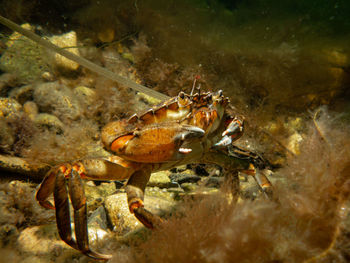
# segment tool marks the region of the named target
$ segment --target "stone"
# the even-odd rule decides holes
[[[43,83],[37,86],[34,91],[33,96],[34,101],[38,106],[40,111],[48,113],[52,113],[63,121],[67,119],[70,120],[74,120],[78,119],[81,115],[81,108],[80,104],[78,100],[71,89],[66,86],[61,84],[57,82],[49,82],[47,83]]]
[[[85,183],[84,188],[88,203],[95,203],[96,199],[99,204],[103,202],[97,200],[102,200],[106,197],[115,193],[116,191],[116,187],[114,183],[110,182],[102,183],[98,186],[94,185],[92,181],[89,181]]]
[[[34,90],[34,85],[30,84],[26,85],[23,85],[25,86],[15,88],[10,91],[9,96],[11,98],[16,99],[19,103],[23,104],[27,101],[33,100],[32,99],[32,98]]]
[[[113,226],[115,232],[119,235],[123,235],[127,233],[143,226],[129,210],[127,201],[127,197],[125,193],[119,193],[110,196],[106,198],[105,202],[105,206],[109,220]],[[145,201],[144,199],[145,208],[152,213],[162,216],[168,213],[173,209],[175,202],[171,202],[160,198],[145,195]]]
[[[60,35],[57,35],[49,38],[50,42],[62,48],[64,48],[70,52],[78,56],[80,55],[79,52],[76,33],[73,31]],[[53,54],[54,59],[54,63],[56,67],[62,68],[66,70],[76,71],[79,67],[79,64],[65,57],[64,57],[57,53]]]
[[[107,217],[106,212],[103,206],[101,206],[92,213],[88,220],[88,225],[89,243],[93,245],[103,241],[105,238],[109,236],[109,234],[107,226]]]
[[[176,195],[175,190],[171,191],[168,190],[171,189],[178,189],[178,191],[184,191],[178,186],[177,188],[173,187],[169,188],[149,187],[148,186],[145,190],[145,194],[149,196],[160,198],[165,200],[172,201],[175,199]],[[180,189],[182,190],[179,190]]]
[[[184,189],[185,192],[192,192],[196,190],[197,188],[198,190],[198,185],[197,185],[193,183],[183,183],[182,185],[181,183],[181,188]]]
[[[14,99],[8,98],[0,98],[0,117],[4,117],[6,119],[11,119],[17,117],[21,110],[22,110],[22,106]]]
[[[38,107],[35,102],[31,101],[27,101],[23,106],[23,111],[33,122],[38,114]]]
[[[0,96],[2,97],[6,97],[11,89],[16,86],[17,82],[16,76],[14,74],[10,73],[5,73],[0,75]]]
[[[258,197],[259,193],[260,195],[260,190],[258,185],[252,176],[246,176],[245,179],[240,181],[240,196],[242,199],[246,199],[253,200]]]
[[[95,103],[96,99],[96,94],[95,90],[92,89],[84,86],[79,86],[75,88],[74,87],[73,91],[77,98],[80,100],[81,104],[82,104],[88,107],[89,105],[93,105]]]
[[[206,179],[204,183],[204,184],[206,187],[210,187],[219,188],[222,184],[224,180],[224,178],[222,177],[213,177],[211,176],[207,178]]]
[[[5,224],[0,226],[0,247],[2,247],[6,246],[10,244],[14,244],[17,239],[19,235],[19,233],[15,225],[9,224]]]
[[[171,187],[176,187],[177,185],[177,184],[172,182],[169,177],[169,172],[167,171],[158,171],[160,172],[152,173],[152,174],[148,183],[147,186],[152,187],[166,188]]]
[[[50,114],[44,113],[39,113],[41,114],[37,114],[34,118],[34,122],[38,127],[47,129],[56,133],[59,134],[63,133],[64,125],[56,116]]]
[[[17,241],[18,246],[22,252],[30,253],[36,255],[48,255],[54,251],[61,250],[65,248],[69,248],[65,243],[60,240],[57,230],[56,224],[48,224],[50,225],[32,226],[25,229],[21,232]]]
[[[287,149],[294,153],[295,155],[299,155],[300,153],[300,145],[303,140],[303,137],[298,133],[294,133],[288,138]]]
[[[111,42],[113,41],[115,36],[115,32],[114,28],[106,28],[101,31],[99,31],[97,35],[98,39],[102,42]]]
[[[15,141],[15,136],[14,132],[5,120],[0,118],[0,149],[5,152],[10,152],[11,148]]]
[[[7,48],[2,54],[0,58],[0,68],[2,71],[14,74],[17,78],[19,82],[24,83],[28,83],[41,78],[41,76],[45,71],[49,71],[49,68],[47,59],[46,52],[43,47],[16,32],[14,32],[9,38],[6,44]],[[22,27],[29,30],[34,31],[34,27],[28,24],[24,24]]]
[[[170,175],[170,177],[171,181],[175,182],[179,184],[188,183],[196,183],[201,180],[201,177],[196,175],[190,174],[174,173]]]

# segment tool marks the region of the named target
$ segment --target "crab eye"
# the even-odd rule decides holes
[[[223,96],[223,91],[221,90],[218,91],[218,96],[221,96],[219,97]]]
[[[186,98],[185,97],[185,93],[182,91],[181,91],[178,96],[182,99]]]

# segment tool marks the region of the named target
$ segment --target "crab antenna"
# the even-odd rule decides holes
[[[193,94],[196,82],[196,77],[193,82],[192,90],[191,91],[190,96],[194,95]]]
[[[163,94],[139,84],[129,79],[116,74],[109,70],[105,68],[101,67],[94,63],[82,57],[76,55],[45,40],[36,34],[32,32],[21,27],[15,23],[11,21],[0,15],[0,23],[21,34],[25,36],[38,44],[43,46],[81,65],[82,66],[107,78],[117,82],[117,83],[135,90],[146,94],[157,99],[162,100],[168,99],[169,97]]]
[[[192,89],[190,94],[192,97],[196,84],[197,80],[201,78],[200,77],[199,75],[196,75],[194,79]]]

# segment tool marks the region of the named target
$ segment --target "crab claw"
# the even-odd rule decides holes
[[[213,145],[213,147],[218,147],[218,148],[222,147],[226,147],[230,145],[231,145],[231,144],[233,141],[232,137],[230,136],[225,135],[219,142]]]
[[[180,142],[181,146],[181,147],[179,147],[178,151],[183,154],[187,154],[192,152],[192,149],[190,148],[182,147],[185,144],[192,141],[193,139],[200,138],[204,136],[205,132],[204,130],[195,126],[188,125],[184,125],[183,127],[183,131],[174,138],[174,140]]]
[[[239,134],[243,132],[243,123],[239,120],[237,119],[236,121],[236,119],[232,121],[227,128],[222,134],[222,136],[229,135],[229,136],[234,135],[235,135]]]
[[[226,129],[222,134],[223,137],[218,143],[214,144],[214,147],[225,147],[230,145],[234,141],[241,137],[243,133],[244,127],[244,122],[242,118],[236,117],[229,123],[229,124]]]

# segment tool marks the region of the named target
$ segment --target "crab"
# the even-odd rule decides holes
[[[127,179],[126,190],[129,209],[144,226],[151,229],[157,227],[163,220],[159,217],[151,213],[145,208],[143,203],[145,188],[152,172],[170,169],[184,164],[195,163],[214,163],[226,168],[236,176],[238,171],[254,176],[262,191],[267,194],[271,192],[271,185],[267,177],[262,173],[257,172],[258,168],[262,171],[266,166],[264,160],[258,155],[234,146],[233,142],[242,136],[244,129],[244,118],[240,116],[231,116],[227,111],[229,99],[223,95],[222,91],[200,93],[200,88],[196,94],[188,94],[181,92],[176,96],[140,114],[136,114],[127,119],[110,122],[103,129],[101,134],[102,144],[113,154],[107,158],[86,159],[63,164],[53,167],[47,174],[40,185],[36,194],[36,198],[40,205],[49,209],[55,209],[58,232],[62,240],[71,247],[94,259],[101,260],[108,260],[111,256],[98,253],[90,249],[88,240],[87,219],[87,208],[82,179],[93,180],[118,180]],[[74,211],[75,239],[72,233],[69,209],[69,197]],[[54,198],[54,205],[48,200],[52,193]]]

